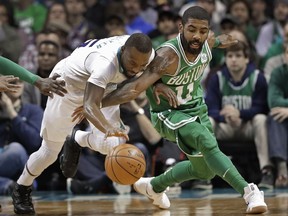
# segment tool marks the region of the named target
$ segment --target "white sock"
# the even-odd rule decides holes
[[[28,186],[32,185],[33,182],[35,178],[39,176],[46,168],[54,162],[55,162],[61,149],[58,148],[63,146],[59,143],[50,143],[50,146],[54,146],[52,147],[48,147],[48,146],[44,140],[43,139],[41,147],[37,151],[30,155],[30,156],[24,168],[23,172],[19,178],[17,182],[17,183],[21,185]]]
[[[107,155],[111,149],[112,150],[115,146],[117,146],[126,142],[126,139],[121,137],[109,137],[105,139],[105,135],[102,133],[97,133],[82,131],[78,130],[75,134],[75,139],[78,144],[82,147],[87,147],[95,151],[97,151],[101,153],[102,154]]]

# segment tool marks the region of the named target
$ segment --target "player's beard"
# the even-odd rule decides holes
[[[186,51],[194,55],[198,55],[201,51],[203,46],[203,43],[199,42],[201,41],[195,40],[189,41],[189,42],[185,39],[184,34],[183,32],[181,35],[180,33],[181,42],[184,49]],[[192,43],[196,43],[195,42],[199,44],[199,48],[195,49],[190,47],[190,46]]]

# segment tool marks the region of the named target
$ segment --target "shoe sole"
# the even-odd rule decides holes
[[[264,213],[268,210],[267,206],[256,206],[258,207],[253,207],[251,211],[246,211],[247,214],[259,214]]]
[[[18,210],[14,208],[14,212],[17,214],[22,215],[35,215],[35,210],[34,212],[30,212],[16,211]]]
[[[71,166],[70,166],[67,171],[67,166],[65,169],[64,160],[64,153],[60,156],[59,161],[60,159],[60,169],[62,170],[62,174],[67,178],[73,178],[76,174],[78,166],[80,154],[81,154],[81,146],[79,149],[78,160],[76,168],[73,170],[71,170]],[[66,144],[66,146],[69,145],[75,145],[73,144],[67,144],[73,142],[72,140],[71,142],[72,136],[68,136],[70,137],[67,137],[64,143],[64,149]],[[74,133],[73,135],[75,136]],[[69,169],[70,167],[70,171]]]

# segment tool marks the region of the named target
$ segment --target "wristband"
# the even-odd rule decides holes
[[[216,48],[221,45],[221,43],[218,37],[217,39],[216,37],[215,42],[213,47]]]

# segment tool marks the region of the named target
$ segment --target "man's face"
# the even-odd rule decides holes
[[[52,44],[41,44],[38,51],[38,59],[39,69],[43,70],[41,71],[46,71],[50,73],[48,74],[40,74],[43,76],[47,78],[54,67],[58,62],[60,59],[59,55],[59,51],[57,47]]]
[[[237,19],[239,23],[239,24],[243,24],[248,22],[249,20],[249,10],[243,2],[238,2],[234,4],[233,5],[231,8],[231,15],[237,18]]]
[[[188,22],[183,26],[181,23],[180,26],[179,31],[181,35],[182,43],[184,50],[192,54],[197,55],[201,52],[202,48],[203,45],[208,36],[209,32],[208,20],[190,19],[188,19]]]
[[[246,69],[248,62],[248,58],[246,57],[245,56],[242,50],[238,50],[240,51],[228,51],[225,58],[226,64],[229,71],[235,74],[236,73],[242,72],[245,67]]]
[[[160,18],[162,19],[158,21],[158,28],[161,33],[165,35],[167,35],[174,31],[176,27],[176,25],[173,19],[174,18],[164,17],[162,18]]]
[[[125,10],[125,14],[129,17],[134,17],[139,15],[141,11],[140,1],[138,0],[123,0],[123,5]]]
[[[288,5],[283,3],[279,3],[274,7],[274,11],[273,13],[276,20],[280,22],[285,22],[287,20],[288,12]]]
[[[134,47],[129,47],[127,48],[123,47],[122,50],[121,60],[122,62],[122,66],[124,70],[124,73],[126,77],[131,78],[138,74],[138,73],[143,72],[147,65],[148,64],[151,53],[151,51],[147,53],[142,53],[139,51]]]

